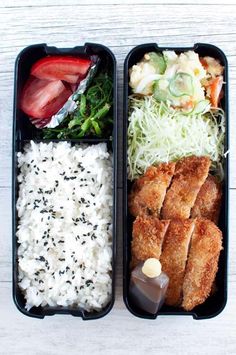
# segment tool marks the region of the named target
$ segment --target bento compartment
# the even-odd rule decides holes
[[[108,138],[112,133],[115,108],[112,102],[116,94],[115,82],[116,84],[114,55],[105,46],[87,43],[82,47],[75,47],[71,49],[59,49],[55,47],[49,47],[45,44],[29,46],[22,51],[17,57],[15,71],[15,88],[14,111],[16,130],[17,136],[21,139],[55,139],[94,138]],[[94,100],[98,97],[97,106],[95,111],[97,118],[92,116],[93,120],[84,122],[83,127],[86,135],[71,134],[58,136],[54,133],[47,130],[47,136],[45,130],[35,128],[49,123],[51,118],[45,119],[29,118],[32,110],[32,117],[36,117],[36,108],[41,104],[40,100],[46,100],[46,95],[55,95],[60,92],[59,96],[40,109],[37,109],[39,115],[46,114],[46,110],[52,110],[56,103],[62,107],[68,95],[75,93],[76,84],[57,79],[51,80],[44,79],[44,68],[47,64],[41,64],[42,69],[39,73],[37,67],[39,60],[56,60],[58,57],[62,61],[68,58],[74,59],[79,61],[86,60],[91,61],[90,68],[80,79],[81,84],[87,76],[91,75],[88,87],[83,84],[87,92],[91,86],[90,92],[94,89],[88,97]],[[89,102],[84,95],[78,94],[77,99],[82,102],[79,108],[78,112],[80,112],[80,107],[84,106],[84,115],[89,114]],[[104,97],[100,96],[101,104],[104,99],[104,106],[99,105],[99,95],[109,95],[104,90],[110,90],[110,101],[106,108]],[[37,92],[42,96],[37,96],[38,106],[34,105],[30,102],[30,98],[34,93],[34,88],[37,88]],[[110,116],[102,123],[105,128],[101,127],[97,119],[101,120],[108,112]],[[70,132],[72,125],[65,116],[62,122],[67,122]],[[55,124],[55,116],[54,123],[50,127],[61,127],[60,121]],[[77,114],[75,110],[75,115],[71,114],[69,119],[77,118]],[[71,112],[72,102],[65,109]],[[54,64],[60,69],[59,65],[66,65],[62,62]],[[71,81],[72,75],[67,75],[65,79]],[[20,107],[25,107],[27,113],[26,115]],[[74,127],[77,128],[78,122],[73,122]],[[107,87],[110,81],[111,90]],[[35,70],[37,73],[38,77],[34,76]],[[97,86],[97,92],[95,92],[95,83]],[[90,124],[90,132],[87,126]],[[81,129],[77,133],[83,133]],[[46,94],[42,94],[44,89]],[[36,66],[36,71],[35,69],[30,70]],[[71,94],[67,94],[71,91]]]
[[[191,315],[196,319],[201,319],[214,317],[222,311],[225,306],[227,298],[227,270],[228,222],[228,155],[224,160],[223,164],[224,174],[224,182],[222,186],[223,195],[220,215],[219,220],[219,227],[223,233],[223,250],[221,250],[218,266],[219,267],[213,287],[211,296],[202,304],[196,307],[191,311],[185,311],[181,308],[164,305],[156,315],[149,314],[136,307],[129,295],[131,252],[132,226],[135,219],[129,212],[128,203],[128,196],[131,192],[132,184],[127,178],[127,158],[126,154],[128,145],[127,139],[128,121],[128,95],[132,94],[129,84],[129,69],[134,65],[141,61],[145,54],[152,52],[162,53],[162,51],[174,51],[178,54],[188,51],[193,50],[201,56],[209,56],[219,60],[220,64],[224,66],[224,82],[226,83],[224,87],[224,97],[221,101],[221,105],[225,113],[225,124],[226,128],[224,149],[228,150],[228,75],[227,61],[223,52],[215,46],[204,44],[197,44],[193,47],[189,48],[167,48],[159,47],[154,43],[137,46],[131,51],[126,58],[124,68],[124,133],[125,137],[124,158],[125,163],[124,176],[124,243],[124,300],[126,305],[130,312],[139,317],[153,319],[160,315],[176,314],[185,315]]]
[[[38,318],[42,318],[47,315],[60,314],[68,314],[86,319],[96,319],[105,316],[111,309],[114,303],[115,294],[114,290],[115,286],[115,262],[116,240],[116,182],[117,178],[116,174],[117,158],[116,136],[117,132],[117,108],[116,67],[116,62],[113,53],[106,47],[100,44],[86,43],[85,45],[69,49],[59,49],[55,47],[49,47],[45,44],[39,45],[35,45],[25,48],[19,55],[16,61],[15,76],[14,118],[13,127],[13,192],[12,196],[13,214],[12,219],[13,227],[13,298],[16,305],[19,310],[26,315]],[[30,145],[32,141],[37,144],[71,144],[71,147],[81,145],[88,147],[104,144],[107,148],[112,164],[111,172],[112,177],[111,196],[113,203],[111,210],[112,217],[110,226],[112,237],[112,241],[110,245],[111,251],[111,269],[109,272],[111,284],[111,289],[110,300],[100,309],[87,311],[78,305],[72,304],[68,306],[53,306],[45,305],[31,308],[27,310],[25,307],[26,301],[22,291],[18,284],[18,249],[20,245],[17,240],[16,233],[19,220],[16,204],[19,193],[19,185],[17,178],[19,171],[17,164],[17,152],[23,152],[25,145]],[[20,94],[25,83],[28,77],[31,66],[37,61],[47,55],[52,56],[74,56],[78,55],[81,58],[87,58],[91,56],[99,56],[100,63],[105,70],[109,70],[110,77],[112,81],[112,100],[110,112],[112,119],[111,128],[108,134],[101,137],[97,136],[85,136],[81,138],[62,139],[54,138],[43,138],[40,129],[37,129],[19,107]],[[71,176],[66,176],[68,182]],[[98,68],[98,76],[100,72],[100,68]],[[28,164],[34,166],[33,162]],[[78,222],[74,221],[73,225]],[[92,284],[88,283],[88,287]],[[72,181],[74,181],[75,175]]]
[[[14,248],[14,297],[17,307],[24,313],[31,316],[40,317],[57,313],[62,314],[71,314],[75,316],[80,316],[84,319],[92,319],[101,317],[107,313],[112,307],[114,300],[115,254],[115,232],[116,220],[115,205],[116,201],[115,184],[115,165],[112,161],[113,155],[111,142],[54,142],[48,143],[44,142],[22,142],[19,150],[23,151],[26,145],[29,146],[27,155],[31,151],[31,159],[28,155],[29,162],[22,162],[23,156],[19,157],[23,175],[24,170],[29,169],[28,176],[32,179],[35,172],[36,179],[41,176],[36,188],[26,186],[23,181],[24,189],[29,190],[24,192],[25,199],[18,203],[18,211],[14,210],[14,215],[13,240],[15,246],[16,241],[14,237],[18,223],[25,224],[25,216],[22,217],[22,204],[26,203],[27,209],[32,207],[32,211],[27,219],[31,219],[32,213],[40,209],[39,220],[41,217],[41,223],[37,224],[34,229],[33,244],[36,249],[41,245],[41,251],[36,259],[41,263],[43,273],[44,261],[46,269],[51,266],[51,249],[54,253],[65,253],[58,259],[61,264],[71,261],[67,254],[70,243],[61,235],[58,241],[57,237],[61,232],[55,230],[54,221],[58,224],[60,220],[62,224],[69,223],[71,231],[67,236],[73,243],[79,244],[75,249],[71,250],[72,264],[62,265],[59,271],[59,276],[68,278],[69,287],[75,286],[77,296],[81,298],[82,288],[93,288],[88,295],[88,301],[96,307],[96,297],[101,300],[105,294],[99,296],[100,289],[99,282],[95,279],[109,277],[107,284],[111,292],[108,302],[99,310],[87,310],[73,304],[66,306],[42,306],[25,309],[25,298],[18,284],[18,275],[20,275],[21,288],[25,286],[26,280],[22,281],[27,275],[22,276],[22,266],[19,274],[18,260],[22,261],[28,253],[28,249],[22,254],[23,241]],[[106,258],[110,253],[112,269],[103,274],[99,266],[84,285],[83,278],[89,278],[87,274],[92,272],[90,265],[97,265],[98,259],[95,258],[93,262],[89,261],[87,272],[86,259],[81,264],[83,257],[76,252],[85,248],[84,253],[90,255],[90,247],[101,261],[103,252],[106,265]],[[43,284],[47,285],[51,276],[47,274],[48,281],[43,274],[37,271],[35,275],[28,276],[28,280],[34,280],[39,288]],[[103,173],[99,172],[97,158],[103,164],[108,164]],[[74,279],[78,272],[83,274],[81,283],[76,284]],[[52,200],[50,204],[45,202],[51,198],[59,187],[60,192],[56,199]],[[41,237],[40,229],[47,225],[45,234]],[[106,233],[114,236],[106,243]],[[57,281],[58,267],[54,265],[54,270]],[[24,233],[22,227],[18,238],[22,239]],[[15,196],[19,196],[19,188],[16,184],[16,191]],[[74,160],[77,156],[82,162],[77,164]],[[79,208],[79,213],[74,216],[75,208]],[[68,158],[61,156],[63,149]],[[68,210],[72,216],[71,222],[69,221]],[[92,165],[88,158],[90,154],[90,159],[95,159]],[[98,293],[95,298],[91,297],[93,292]],[[72,166],[68,166],[70,155]],[[100,251],[99,243],[104,244]],[[49,180],[45,188],[45,179]],[[50,163],[55,165],[48,169]],[[53,181],[49,177],[50,173],[53,177]],[[71,184],[75,184],[73,188],[69,188]],[[27,297],[29,305],[32,301]],[[69,148],[73,153],[73,159],[71,151],[69,155]],[[50,152],[54,152],[51,159]],[[67,196],[63,195],[67,189]],[[72,205],[66,209],[68,203]],[[111,217],[107,215],[109,209]],[[54,175],[57,169],[59,174]],[[59,203],[60,198],[65,200]],[[20,210],[21,217],[17,216]],[[111,198],[114,203],[111,205]],[[55,184],[51,185],[55,179]],[[82,154],[86,154],[87,158]],[[34,197],[30,198],[34,193]]]

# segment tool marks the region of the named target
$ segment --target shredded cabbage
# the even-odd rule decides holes
[[[192,155],[201,156],[209,156],[212,161],[211,170],[222,178],[222,163],[224,151],[225,117],[223,109],[214,109],[206,113],[192,114],[185,115],[184,113],[167,106],[164,102],[158,102],[151,96],[140,97],[130,96],[130,109],[128,133],[128,172],[130,181],[137,178],[144,173],[149,166],[164,162],[175,161],[183,157]]]

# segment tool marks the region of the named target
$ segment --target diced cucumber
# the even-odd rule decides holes
[[[191,113],[195,114],[199,114],[205,112],[209,106],[210,109],[210,101],[208,100],[203,100],[199,102],[198,102]]]
[[[150,58],[150,64],[152,64],[155,68],[158,74],[164,74],[164,73],[166,69],[166,63],[164,58],[162,54],[154,52],[151,52],[147,54]]]
[[[170,93],[174,96],[176,97],[180,97],[186,95],[190,96],[191,95],[193,94],[193,81],[191,75],[184,73],[180,72],[182,73],[177,73],[174,78],[170,81],[169,88]]]
[[[168,81],[164,79],[160,79],[160,80],[155,81],[153,85],[153,94],[154,98],[158,101],[166,101],[168,96]]]

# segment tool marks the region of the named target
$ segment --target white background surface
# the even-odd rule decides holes
[[[236,110],[235,108],[236,90],[236,6],[233,1],[200,1],[169,0],[153,1],[114,1],[38,0],[1,0],[0,5],[0,143],[0,303],[0,354],[108,354],[236,354],[236,239],[234,234],[236,228],[235,209],[236,188],[235,149]],[[60,47],[71,47],[82,44],[86,41],[102,43],[110,47],[116,56],[118,64],[119,106],[119,134],[121,140],[122,104],[122,78],[124,58],[133,46],[147,42],[154,42],[168,46],[188,46],[198,42],[212,43],[220,47],[228,55],[230,86],[231,153],[230,192],[229,297],[227,305],[223,313],[213,319],[201,321],[194,320],[190,317],[160,317],[155,321],[142,320],[134,317],[125,308],[122,298],[122,225],[118,224],[118,269],[115,306],[109,315],[100,320],[84,322],[71,316],[55,316],[40,320],[28,318],[20,313],[13,304],[11,293],[11,143],[14,60],[19,51],[29,44],[45,42]],[[119,171],[123,163],[119,158]],[[122,188],[120,179],[118,188]]]

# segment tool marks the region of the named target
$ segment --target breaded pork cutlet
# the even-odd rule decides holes
[[[134,184],[131,192],[129,196],[129,207],[130,213],[134,216],[145,214],[152,214],[159,217],[161,209],[166,193],[166,191],[169,186],[174,173],[175,167],[175,163],[171,162],[172,163],[166,163],[160,164],[156,167],[152,166],[148,168],[145,174],[140,178],[136,180]]]
[[[144,261],[149,258],[155,258],[159,259],[161,254],[163,240],[167,229],[169,224],[169,220],[159,220],[158,218],[151,216],[138,216],[133,224],[132,240],[131,247],[132,257],[133,259],[131,263],[134,267],[139,261]]]
[[[210,165],[210,159],[204,156],[204,157],[190,156],[192,157],[187,157],[180,160],[176,163],[175,171],[170,188],[167,192],[166,195],[161,213],[163,219],[189,218],[192,207],[193,207],[198,194],[201,187],[207,178]]]
[[[208,219],[212,221],[217,224],[218,222],[221,204],[222,192],[221,184],[217,180],[215,176],[209,175],[204,183],[201,188],[199,192],[194,205],[191,211],[191,215],[193,218],[200,217]]]
[[[196,219],[194,231],[191,240],[190,250],[186,267],[183,285],[183,298],[182,307],[187,311],[191,311],[194,307],[203,303],[210,294],[211,290],[216,274],[218,267],[218,263],[220,252],[222,248],[222,233],[214,223],[205,219]]]
[[[169,284],[167,292],[166,297],[165,303],[172,306],[177,306],[181,305],[182,299],[182,292],[186,265],[189,247],[191,236],[193,232],[194,226],[194,220],[188,219],[179,219],[177,220],[172,220],[169,225],[168,229],[166,233],[162,249],[162,253],[160,259],[162,265],[162,269],[169,277]]]

